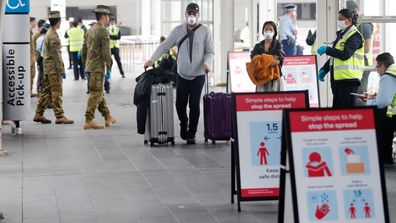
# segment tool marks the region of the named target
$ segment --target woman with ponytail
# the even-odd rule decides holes
[[[333,96],[333,108],[343,108],[355,106],[356,97],[350,93],[356,93],[358,90],[364,69],[364,40],[361,34],[356,27],[358,14],[348,9],[343,9],[339,11],[337,25],[339,30],[337,33],[337,37],[332,47],[323,46],[319,47],[317,51],[320,56],[325,54],[331,57],[320,70],[318,76],[319,81],[323,81],[327,73],[330,72],[331,85]]]

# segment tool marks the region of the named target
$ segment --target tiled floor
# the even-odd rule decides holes
[[[74,119],[76,123],[72,125],[43,125],[27,121],[23,122],[23,135],[11,136],[10,126],[4,126],[3,147],[9,150],[10,156],[0,158],[0,210],[4,212],[6,219],[0,222],[15,223],[58,223],[88,223],[92,222],[115,223],[255,223],[274,223],[277,218],[277,202],[242,203],[242,213],[237,212],[235,205],[230,204],[230,144],[220,143],[216,146],[204,145],[202,135],[202,122],[200,128],[197,146],[187,146],[177,138],[175,147],[161,147],[151,148],[143,145],[143,137],[136,133],[135,113],[136,109],[132,102],[134,78],[141,70],[134,71],[135,75],[128,74],[126,79],[121,79],[117,73],[113,73],[111,94],[106,96],[112,114],[119,120],[114,127],[93,131],[86,131],[82,129],[87,98],[85,93],[86,81],[72,81],[72,72],[68,69],[68,78],[64,84],[64,109],[67,116]],[[386,172],[389,203],[392,219],[396,219],[396,169],[388,168]],[[38,99],[32,99],[32,116]],[[52,110],[47,110],[46,116],[54,120]],[[103,124],[103,119],[97,114],[97,120]],[[178,133],[177,123],[175,127]]]

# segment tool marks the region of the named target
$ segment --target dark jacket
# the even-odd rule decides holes
[[[133,102],[137,107],[137,112],[136,116],[137,120],[137,130],[138,134],[145,134],[145,126],[147,114],[150,104],[151,86],[155,84],[164,83],[162,84],[170,83],[173,79],[173,74],[169,73],[157,68],[147,70],[142,74],[136,78],[137,84],[134,91],[134,97]]]
[[[336,40],[334,42],[332,47],[328,47],[326,51],[326,55],[343,60],[347,60],[359,49],[363,46],[363,43],[362,36],[358,33],[353,34],[345,43],[343,51],[336,49],[335,47],[338,42],[342,37],[344,33],[345,33],[349,30],[347,28],[344,32],[338,31]],[[334,65],[330,66],[330,58],[324,65],[321,69],[323,69],[326,73],[330,71],[331,77],[331,83],[333,84],[336,82],[356,82],[357,84],[361,83],[359,79],[353,79],[339,80],[335,81],[334,78]]]
[[[282,44],[277,40],[272,41],[272,45],[270,47],[268,52],[265,52],[265,40],[263,40],[255,45],[251,53],[250,57],[253,58],[254,56],[264,54],[264,53],[273,55],[278,57],[279,61],[280,59],[279,69],[281,73],[281,77],[282,75],[282,73],[281,68],[283,64],[284,57],[285,55],[283,51]]]

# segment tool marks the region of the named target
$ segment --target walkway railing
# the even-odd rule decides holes
[[[147,39],[143,40],[138,38],[134,38],[130,37],[131,38],[123,38],[120,43],[120,56],[125,70],[132,71],[134,70],[136,66],[143,65],[144,62],[150,58],[152,54],[159,45],[159,40],[156,41],[152,39]]]

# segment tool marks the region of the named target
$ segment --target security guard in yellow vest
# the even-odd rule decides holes
[[[367,105],[372,105],[377,106],[378,109],[376,113],[377,119],[378,139],[379,137],[378,146],[381,151],[382,151],[384,163],[387,164],[393,164],[392,152],[393,152],[392,144],[393,144],[394,133],[396,130],[396,66],[394,63],[394,59],[392,55],[388,53],[381,53],[376,58],[376,69],[380,77],[378,92],[373,94],[365,92],[361,98],[365,101],[367,101]]]
[[[84,64],[82,63],[81,59],[78,59],[78,53],[82,48],[84,37],[85,32],[82,28],[78,27],[78,23],[79,22],[75,21],[72,24],[72,28],[70,28],[67,32],[68,39],[70,52],[72,57],[73,63],[74,80],[78,82],[80,75],[83,80],[85,80],[86,79],[84,70],[85,70]]]
[[[122,78],[125,78],[124,70],[123,69],[119,51],[120,45],[121,34],[120,29],[116,24],[116,20],[115,18],[111,18],[110,21],[110,25],[107,29],[109,33],[110,37],[110,44],[111,54],[115,56],[114,57],[117,63],[120,73],[122,76]]]
[[[320,46],[317,51],[319,55],[325,54],[331,57],[319,71],[318,79],[323,82],[326,75],[330,70],[331,76],[331,84],[333,96],[333,108],[342,108],[355,106],[355,97],[350,93],[355,93],[357,92],[364,69],[364,41],[362,36],[357,29],[355,25],[357,21],[357,14],[348,9],[341,9],[338,14],[338,27],[340,31],[337,32],[337,38],[334,42],[334,47]]]

